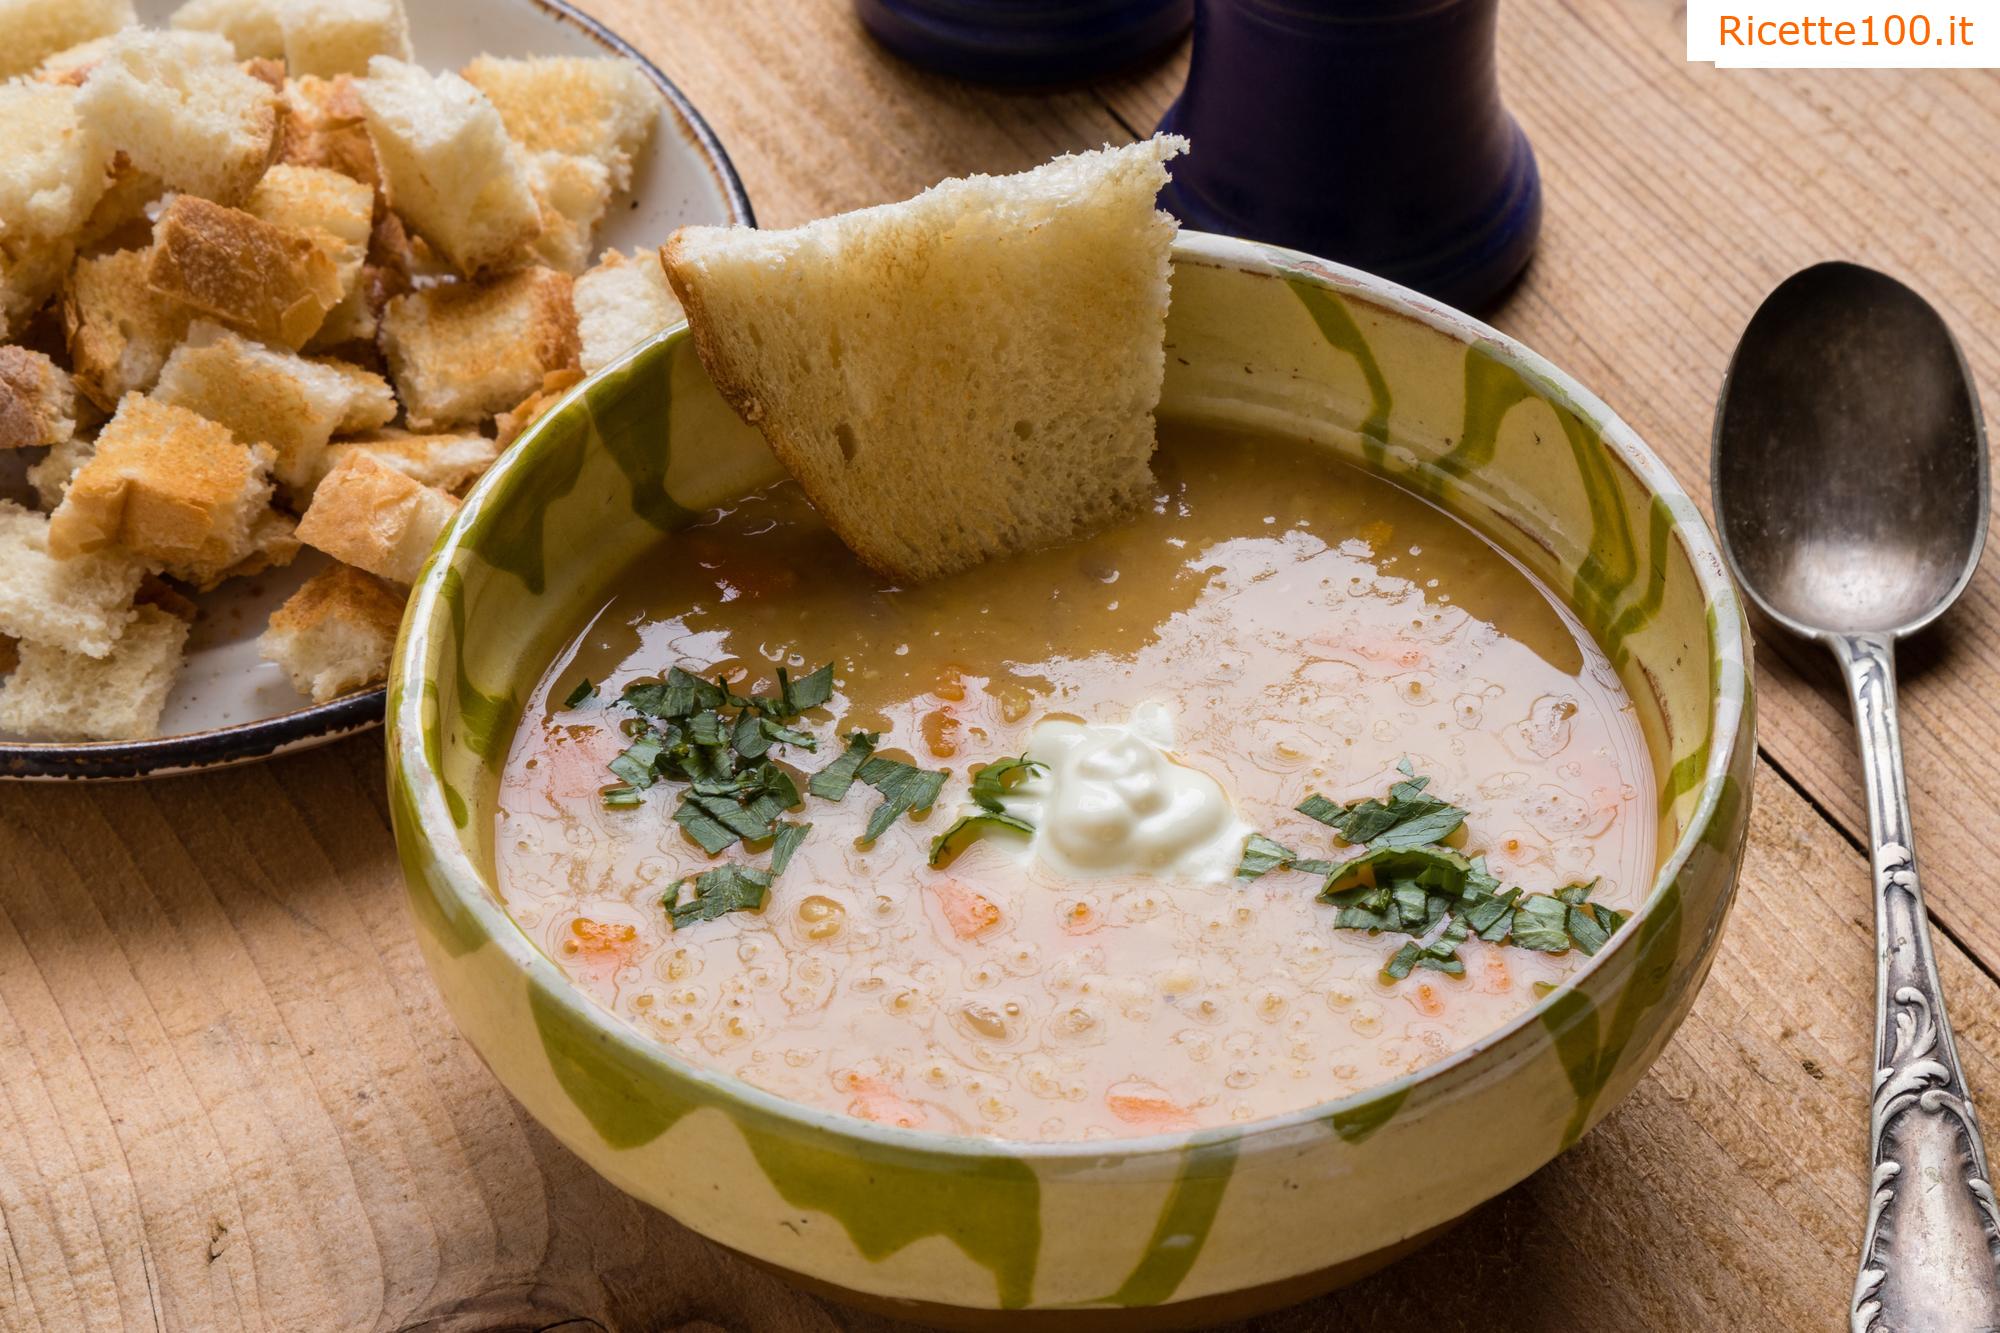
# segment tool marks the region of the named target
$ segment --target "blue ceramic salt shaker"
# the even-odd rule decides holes
[[[869,32],[890,51],[918,67],[974,81],[1021,86],[1048,86],[1080,83],[1127,69],[1163,52],[1189,28],[1194,0],[855,0],[856,13]]]
[[[1192,153],[1176,162],[1161,204],[1192,228],[1244,236],[1317,254],[1391,278],[1451,305],[1474,309],[1490,305],[1527,265],[1540,227],[1541,188],[1532,148],[1499,98],[1495,53],[1497,0],[1197,0],[1191,65],[1185,89],[1160,126],[1191,139]]]

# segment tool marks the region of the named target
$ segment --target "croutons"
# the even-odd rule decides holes
[[[283,667],[297,690],[319,704],[386,679],[388,662],[405,604],[401,592],[373,576],[345,565],[336,565],[310,579],[271,616],[265,633],[259,640],[260,656]]]
[[[342,561],[399,584],[413,584],[430,550],[459,503],[454,496],[421,483],[365,453],[349,453],[321,481],[297,530],[299,540]]]
[[[412,57],[402,0],[286,0],[282,14],[285,63],[294,75],[326,76],[366,73],[371,57],[384,56],[407,62]]]
[[[30,82],[0,84],[0,142],[7,146],[0,158],[0,238],[33,238],[48,240],[68,238],[82,227],[106,187],[110,151],[101,135],[84,121],[78,110],[78,94],[70,88]]]
[[[189,339],[171,355],[152,394],[159,402],[186,409],[226,427],[240,442],[267,444],[273,453],[272,476],[295,492],[304,492],[321,472],[321,453],[352,412],[357,420],[369,420],[389,388],[380,378],[356,366],[354,373],[259,344],[212,325],[198,324],[191,329]]]
[[[588,266],[595,233],[609,204],[611,190],[608,170],[595,159],[552,152],[533,154],[528,160],[529,178],[540,213],[541,233],[532,244],[533,253],[552,268],[575,275]]]
[[[0,500],[0,635],[31,641],[89,657],[102,657],[110,653],[133,618],[132,601],[145,571],[142,561],[122,551],[113,550],[60,560],[49,554],[49,517]]]
[[[147,284],[146,275],[152,256],[151,249],[130,249],[77,260],[62,298],[63,321],[77,387],[100,409],[110,411],[130,392],[150,390],[173,347],[185,337],[189,323],[188,309],[172,298],[153,291]]]
[[[283,91],[284,114],[281,123],[276,161],[302,167],[318,167],[334,170],[372,186],[379,184],[379,171],[365,121],[365,112],[350,77],[343,75],[330,80],[308,76],[288,80]]]
[[[353,435],[374,430],[393,420],[398,410],[393,390],[383,377],[361,365],[329,358],[314,358],[314,363],[340,375],[347,384],[347,402],[339,423],[335,427],[335,435]]]
[[[296,349],[315,333],[342,295],[335,265],[313,238],[272,225],[239,210],[185,195],[178,197],[157,222],[146,282],[156,291],[262,340]]]
[[[547,373],[576,367],[578,350],[570,277],[545,268],[530,268],[487,282],[428,287],[390,300],[382,318],[382,342],[393,379],[413,429],[423,431],[478,421],[513,407],[540,388]]]
[[[497,441],[477,433],[418,435],[386,430],[379,435],[338,442],[328,447],[323,458],[328,472],[350,453],[363,453],[427,486],[455,493],[482,474],[497,458],[500,448]]]
[[[60,285],[73,253],[73,247],[65,240],[0,236],[0,334],[16,336],[49,301]]]
[[[513,60],[482,55],[464,68],[463,77],[487,96],[499,113],[510,135],[529,152],[551,151],[594,158],[607,168],[614,189],[629,187],[634,159],[646,142],[661,105],[661,96],[634,62],[620,58],[553,57]]]
[[[372,231],[374,192],[369,185],[331,169],[280,164],[271,167],[244,205],[244,211],[274,225],[313,238],[333,264],[341,295],[310,341],[330,345],[373,335],[374,315],[361,290],[362,268]]]
[[[73,436],[53,446],[43,458],[28,469],[26,476],[36,495],[38,506],[43,512],[51,512],[59,506],[74,475],[94,453],[95,441],[81,436]]]
[[[459,271],[470,275],[508,262],[520,254],[541,231],[540,212],[523,164],[497,112],[475,88],[451,73],[434,75],[403,61],[379,57],[369,64],[369,76],[354,85],[367,114],[367,123],[391,207]]]
[[[605,253],[598,265],[576,279],[572,300],[578,317],[581,369],[587,374],[594,374],[633,346],[683,318],[682,308],[670,289],[656,251],[643,250],[629,258],[614,250]]]
[[[0,345],[0,450],[58,445],[71,437],[75,429],[75,391],[70,377],[46,355],[19,346]]]
[[[0,0],[0,80],[35,70],[48,56],[116,31],[136,21],[131,0]],[[9,149],[18,150],[19,144],[11,144]]]
[[[281,18],[286,0],[187,0],[170,17],[170,26],[175,29],[211,32],[226,38],[231,44],[238,59],[246,61],[259,58],[282,58],[285,53]]]
[[[72,477],[65,499],[50,518],[49,549],[59,560],[117,545],[177,576],[205,583],[253,552],[252,527],[271,501],[270,450],[262,445],[244,446],[226,428],[191,411],[130,394],[100,434],[94,456]]]
[[[189,623],[156,606],[140,606],[113,651],[100,660],[24,640],[19,646],[19,663],[0,685],[0,730],[31,738],[102,740],[138,740],[156,735],[168,695],[180,666]]]
[[[107,142],[127,154],[136,168],[157,176],[173,190],[230,205],[245,197],[270,162],[277,122],[277,95],[271,87],[236,66],[229,43],[211,34],[195,32],[157,33],[134,30],[120,36],[95,65],[76,97],[84,120]]]
[[[495,444],[501,448],[509,446],[584,377],[580,369],[567,369],[548,373],[540,388],[515,407],[496,416]]]

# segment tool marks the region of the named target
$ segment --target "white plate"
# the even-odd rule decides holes
[[[186,665],[167,704],[158,740],[120,743],[25,743],[0,735],[0,778],[65,779],[148,777],[251,761],[379,725],[383,710],[382,690],[365,691],[318,706],[296,693],[279,667],[258,658],[256,640],[268,615],[303,581],[325,565],[324,558],[307,551],[288,569],[231,583],[197,600],[203,611],[192,633]],[[409,0],[411,36],[417,63],[429,69],[458,69],[482,52],[500,56],[624,54],[638,61],[665,103],[647,151],[636,164],[632,190],[614,199],[597,240],[598,248],[656,246],[679,224],[753,221],[750,206],[726,153],[694,108],[666,77],[614,34],[560,0]],[[160,26],[177,6],[176,0],[137,0],[140,21]],[[0,490],[10,490],[24,463],[0,455]]]

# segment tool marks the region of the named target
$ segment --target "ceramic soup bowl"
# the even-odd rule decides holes
[[[1516,1020],[1424,1070],[1333,1103],[1225,1129],[1056,1145],[948,1137],[874,1124],[785,1101],[679,1058],[586,997],[510,920],[493,888],[492,832],[499,775],[526,691],[617,570],[695,513],[777,477],[772,455],[714,394],[683,327],[665,331],[571,393],[479,483],[434,553],[409,609],[390,684],[389,776],[397,836],[421,947],[456,1022],[502,1083],[559,1139],[614,1183],[713,1240],[842,1298],[950,1324],[1170,1325],[1238,1315],[1303,1297],[1383,1264],[1528,1175],[1577,1140],[1633,1087],[1688,1011],[1716,947],[1742,853],[1753,751],[1747,629],[1712,535],[1667,470],[1607,408],[1568,376],[1488,327],[1381,280],[1284,250],[1186,233],[1177,241],[1162,416],[1309,437],[1434,499],[1490,536],[1567,599],[1623,676],[1652,750],[1660,823],[1658,877],[1632,922],[1576,976]]]

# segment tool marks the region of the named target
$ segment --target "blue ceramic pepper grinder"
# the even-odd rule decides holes
[[[1160,127],[1190,138],[1192,153],[1177,162],[1161,203],[1190,227],[1244,236],[1317,254],[1389,277],[1452,305],[1475,309],[1490,305],[1526,266],[1540,228],[1541,188],[1532,148],[1499,99],[1495,52],[1497,0],[1198,0],[1188,83]]]
[[[920,68],[980,82],[1022,86],[1069,85],[1119,72],[1162,53],[1186,31],[1191,18],[1192,0],[855,0],[856,13],[869,32],[889,50]]]

